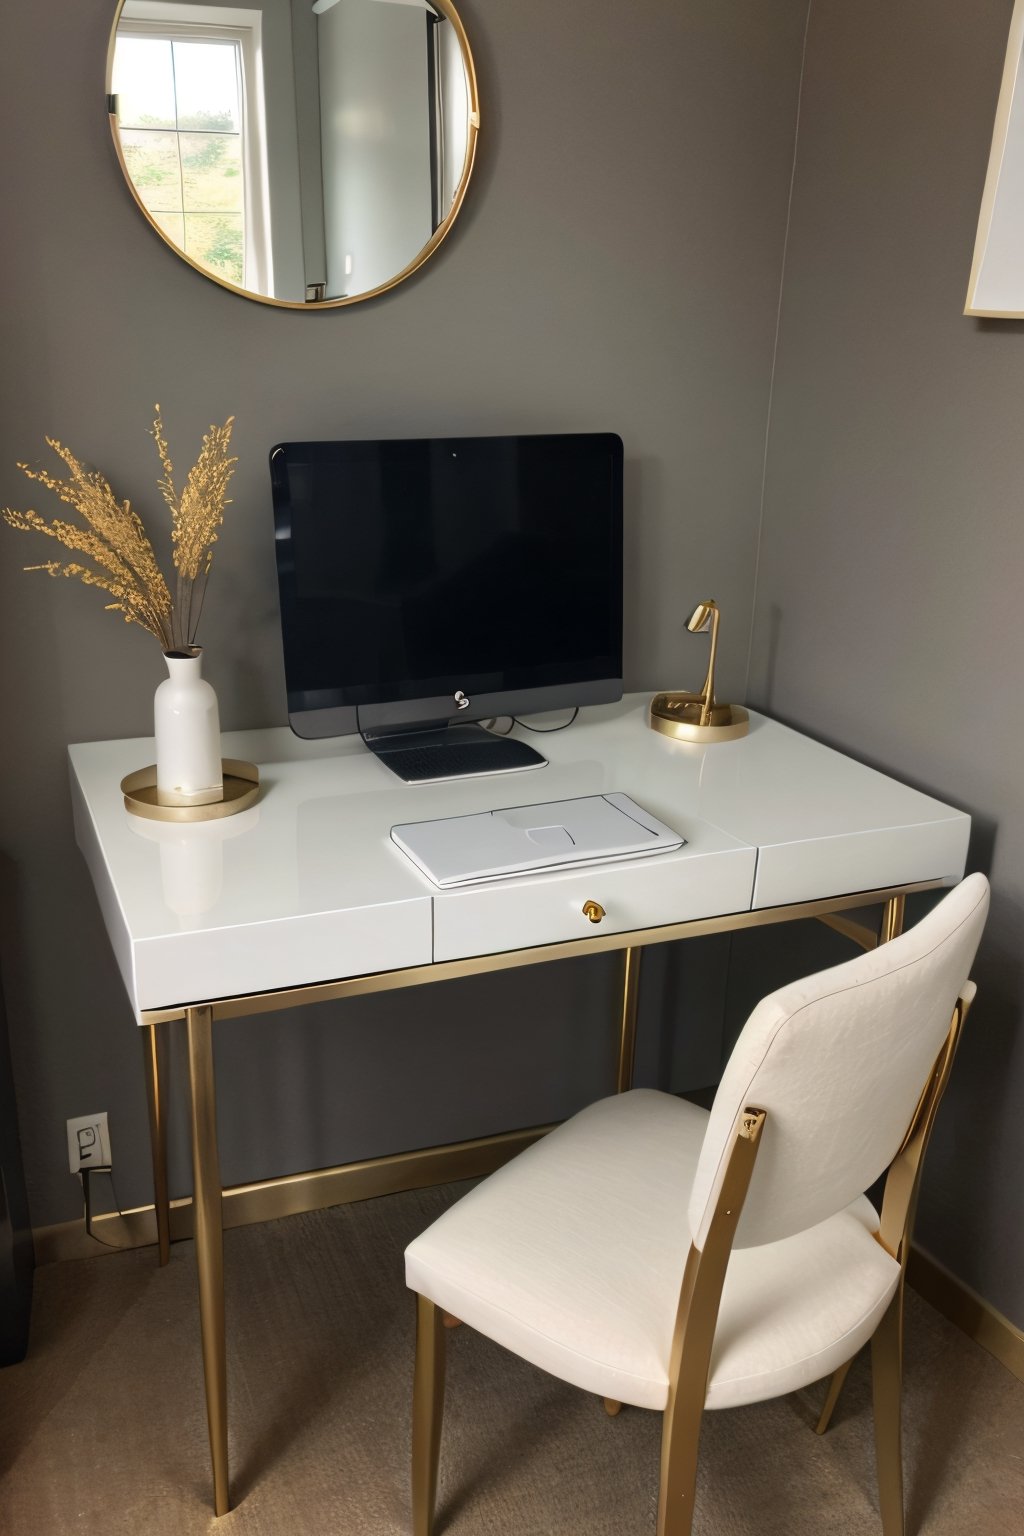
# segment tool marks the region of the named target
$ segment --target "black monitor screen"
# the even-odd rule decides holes
[[[365,719],[429,718],[460,690],[474,702],[467,719],[502,711],[502,702],[516,697],[520,711],[618,697],[621,689],[622,600],[622,443],[612,433],[509,437],[281,444],[272,451],[271,462],[286,677],[291,715],[358,708],[361,717],[340,728],[358,729]],[[373,707],[405,704],[391,715]]]

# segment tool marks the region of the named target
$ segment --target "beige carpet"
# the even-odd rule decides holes
[[[402,1249],[459,1191],[413,1192],[226,1234],[233,1511],[221,1521],[212,1519],[192,1244],[176,1245],[168,1269],[159,1270],[149,1249],[38,1270],[31,1349],[25,1362],[0,1372],[0,1531],[10,1535],[183,1536],[214,1531],[220,1536],[391,1536],[408,1530],[408,1460],[413,1308],[402,1278]],[[652,1535],[655,1521],[660,1415],[629,1409],[609,1420],[597,1400],[561,1385],[463,1328],[452,1333],[438,1528],[452,1536]],[[905,1450],[909,1536],[967,1536],[1024,1532],[1024,1386],[911,1293],[906,1342]],[[829,1435],[812,1434],[821,1388],[761,1406],[705,1416],[696,1529],[700,1536],[879,1536],[866,1359],[855,1364]]]

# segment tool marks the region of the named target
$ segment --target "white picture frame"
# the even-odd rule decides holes
[[[970,316],[1024,319],[1024,0],[1015,0],[984,190],[966,304],[964,313]]]

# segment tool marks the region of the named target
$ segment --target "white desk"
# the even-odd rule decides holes
[[[70,749],[76,837],[90,869],[114,951],[138,1022],[149,1029],[149,1083],[161,1257],[166,1257],[168,1236],[158,1026],[185,1018],[189,1040],[194,1178],[193,1203],[216,1512],[229,1508],[220,1177],[217,1159],[212,1027],[216,1019],[613,948],[626,951],[619,1088],[631,1080],[639,952],[645,944],[885,902],[882,937],[898,933],[907,890],[955,883],[963,875],[970,825],[968,816],[755,714],[747,738],[708,747],[675,742],[646,728],[647,694],[585,711],[570,729],[532,740],[550,761],[537,771],[419,786],[402,785],[357,739],[303,743],[285,728],[225,735],[223,755],[258,762],[263,790],[257,806],[223,822],[176,826],[128,816],[118,787],[122,776],[154,760],[151,740],[85,744]],[[610,791],[622,791],[688,839],[683,849],[655,857],[439,891],[389,839],[392,824]],[[605,914],[594,924],[582,910],[593,901]]]

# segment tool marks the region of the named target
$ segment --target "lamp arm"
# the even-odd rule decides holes
[[[712,605],[711,622],[711,635],[708,670],[702,690],[700,725],[705,726],[710,723],[714,702],[714,676],[716,662],[720,613],[717,605]]]

